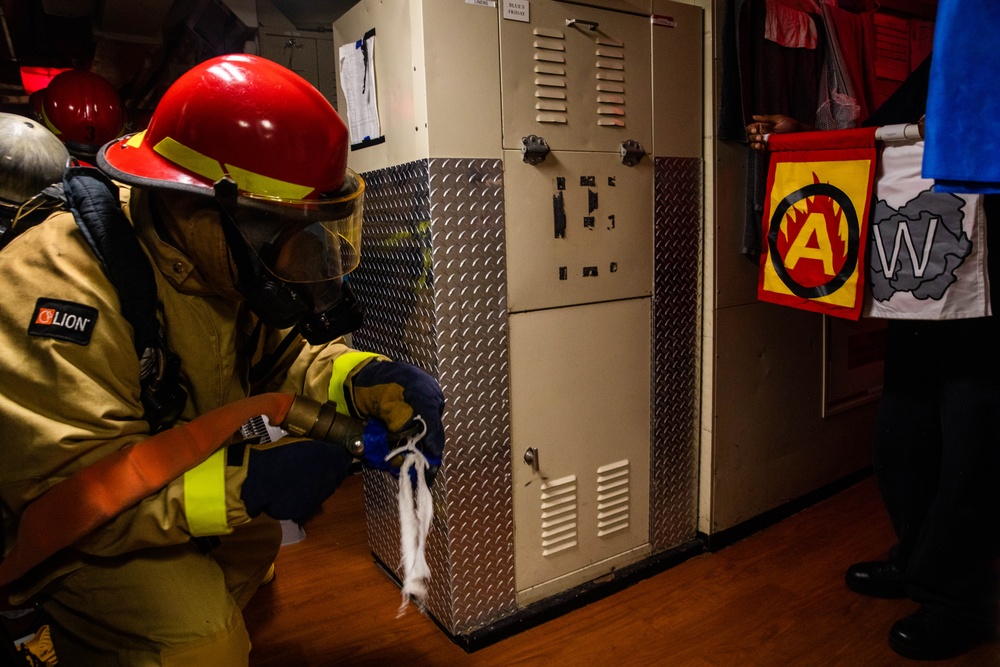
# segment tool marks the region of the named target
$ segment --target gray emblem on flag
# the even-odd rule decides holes
[[[872,219],[869,253],[869,277],[872,297],[879,302],[888,301],[896,292],[911,292],[914,298],[940,300],[950,285],[956,281],[955,272],[972,250],[972,242],[963,230],[965,200],[954,195],[925,190],[897,211],[882,200],[877,201]]]

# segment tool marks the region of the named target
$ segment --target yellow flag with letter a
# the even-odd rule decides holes
[[[764,245],[759,267],[758,298],[764,301],[856,320],[861,315],[869,210],[877,158],[875,128],[854,129],[769,135],[768,148],[771,152],[762,226]]]

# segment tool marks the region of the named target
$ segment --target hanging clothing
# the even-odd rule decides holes
[[[724,17],[722,90],[718,135],[723,140],[746,142],[746,128],[755,113],[780,114],[789,116],[809,125],[815,125],[827,38],[819,14],[810,14],[817,31],[816,49],[790,48],[765,39],[765,29],[767,9],[765,0],[728,0]],[[748,151],[747,180],[747,199],[745,208],[743,254],[756,263],[761,253],[760,227],[767,170],[767,158],[754,151]]]
[[[808,13],[786,3],[786,0],[766,0],[765,39],[786,47],[792,48],[815,49],[817,45],[817,32],[816,23]]]
[[[874,70],[870,65],[874,60],[874,19],[871,13],[859,14],[842,9],[833,4],[823,3],[821,10],[822,22],[828,36],[824,82],[821,87],[821,96],[816,125],[817,129],[845,129],[854,127],[873,110],[875,85]]]
[[[786,47],[765,38],[767,15],[767,0],[727,0],[723,34],[722,95],[720,102],[719,137],[725,140],[746,142],[745,128],[754,113],[783,114],[814,126],[820,78],[823,68],[827,37],[818,13],[808,15],[816,29],[816,49]]]
[[[875,73],[873,64],[875,59],[874,15],[870,12],[856,13],[842,9],[833,4],[827,3],[822,6],[823,23],[829,36],[828,43],[834,46],[837,65],[846,81],[859,108],[859,121],[868,117],[875,110]]]

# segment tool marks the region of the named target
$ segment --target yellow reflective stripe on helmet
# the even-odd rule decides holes
[[[314,187],[301,185],[266,176],[228,164],[224,168],[217,160],[188,147],[169,137],[165,137],[153,147],[154,151],[168,160],[214,183],[228,174],[235,180],[240,190],[253,194],[295,201],[303,199],[314,191]]]
[[[147,130],[143,130],[139,132],[132,135],[126,140],[125,145],[131,148],[138,148],[142,144]]]
[[[43,107],[41,110],[41,114],[42,120],[44,124],[52,133],[58,137],[62,136],[62,132],[52,124],[45,111]]]
[[[361,364],[373,358],[388,359],[383,356],[375,353],[358,351],[350,351],[339,356],[334,360],[328,395],[329,400],[336,404],[338,413],[349,415],[346,399],[344,393],[344,385],[351,372]]]
[[[297,201],[303,199],[313,192],[315,188],[308,186],[304,186],[261,175],[227,164],[226,168],[242,190],[255,194],[276,197],[280,199]]]
[[[231,532],[227,522],[225,472],[225,447],[213,453],[209,458],[184,474],[184,504],[189,530],[195,537],[226,534]]]
[[[214,183],[226,175],[218,161],[185,146],[169,137],[165,137],[152,148],[155,152],[174,163],[194,173],[204,177]]]

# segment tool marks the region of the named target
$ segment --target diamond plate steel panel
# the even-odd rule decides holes
[[[651,460],[650,519],[650,543],[654,554],[695,539],[696,531],[700,388],[699,384],[702,226],[702,160],[697,158],[658,158],[654,162],[654,220],[653,375],[653,436]]]
[[[426,549],[432,576],[427,610],[453,634],[465,634],[503,618],[516,610],[510,460],[505,253],[501,162],[497,160],[453,160],[436,158],[365,173],[367,186],[361,263],[352,280],[370,315],[364,328],[353,334],[354,345],[418,365],[438,377],[447,401],[445,420],[447,443],[444,465],[434,488],[435,520]],[[370,545],[378,558],[390,568],[399,562],[399,534],[394,480],[384,474],[365,472],[365,497]]]
[[[354,334],[354,344],[420,366],[438,377],[448,402],[444,421],[448,439],[444,466],[434,488],[435,521],[428,543],[428,561],[432,571],[428,610],[452,634],[468,634],[517,611],[514,571],[514,540],[511,489],[505,255],[501,162],[496,160],[451,160],[435,158],[368,173],[362,262],[352,279],[370,314],[365,327]],[[650,509],[651,544],[654,554],[694,539],[696,529],[702,160],[655,158],[655,278],[653,306],[653,428]],[[383,474],[365,472],[365,496],[370,544],[377,557],[398,575],[399,541],[395,480]]]
[[[394,359],[409,362],[437,376],[436,330],[434,324],[434,273],[431,264],[430,200],[427,166],[425,160],[363,174],[366,186],[364,211],[361,262],[350,278],[368,312],[365,326],[353,334],[352,340],[357,347],[380,352]]]

